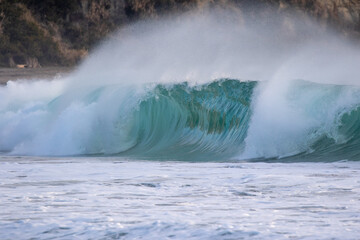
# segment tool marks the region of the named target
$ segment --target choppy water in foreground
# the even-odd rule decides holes
[[[360,162],[311,163],[207,163],[131,161],[120,158],[65,158],[1,157],[0,165],[0,239],[251,239],[358,239],[360,235]]]

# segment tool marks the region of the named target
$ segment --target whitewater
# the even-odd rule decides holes
[[[360,218],[360,84],[360,49],[355,43],[298,16],[283,16],[275,13],[261,21],[254,21],[253,16],[222,9],[213,9],[131,24],[108,38],[71,74],[53,79],[32,81],[26,80],[9,81],[6,86],[0,86],[0,239],[289,239],[358,239]]]

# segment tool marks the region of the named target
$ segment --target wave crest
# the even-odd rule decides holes
[[[360,152],[360,93],[359,87],[319,84],[302,81],[295,81],[283,83],[267,82],[241,81],[230,79],[222,79],[207,84],[191,85],[187,82],[174,84],[115,85],[85,88],[75,91],[53,91],[37,97],[21,99],[16,92],[22,93],[25,87],[33,86],[37,89],[50,89],[50,85],[63,88],[62,84],[45,82],[27,86],[17,83],[3,90],[3,100],[0,111],[1,118],[0,131],[0,151],[10,154],[34,155],[118,155],[132,158],[201,161],[238,159],[289,161],[307,161],[358,160]]]

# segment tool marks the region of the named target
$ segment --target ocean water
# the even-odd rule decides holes
[[[84,86],[79,90],[62,91],[63,81],[25,83],[11,82],[1,89],[3,100],[0,107],[0,151],[7,155],[28,156],[118,156],[151,160],[210,161],[236,160],[265,161],[281,159],[281,161],[325,161],[358,160],[360,152],[360,87],[345,85],[321,84],[298,80],[290,81],[275,90],[271,82],[242,81],[234,79],[219,79],[211,82],[191,86],[188,82],[167,84],[124,85]],[[24,91],[30,91],[40,94],[35,96],[24,95]]]
[[[360,180],[360,162],[312,163],[252,163],[246,162],[202,163],[138,161],[121,158],[58,158],[6,157],[0,161],[0,231],[1,239],[290,239],[360,239]]]
[[[128,87],[125,95],[123,86],[97,87],[76,96],[76,101],[66,94],[34,101],[10,102],[2,109],[0,130],[2,155],[0,161],[0,239],[290,239],[360,239],[360,211],[359,110],[360,94],[359,87],[317,84],[299,80],[291,82],[281,99],[297,109],[280,108],[284,114],[289,110],[292,115],[267,118],[266,107],[269,101],[262,102],[270,83],[224,79],[191,87],[187,82],[168,85],[159,84],[140,88]],[[11,83],[2,89],[5,93],[15,86],[17,90],[25,83]],[[32,88],[37,84],[56,85],[62,82],[36,82],[24,86]]]
[[[359,239],[360,233],[360,84],[360,51],[358,46],[309,22],[305,23],[295,18],[281,18],[277,13],[263,21],[246,21],[247,17],[229,12],[213,11],[137,23],[125,28],[101,45],[70,75],[54,79],[31,81],[27,80],[9,81],[6,86],[0,86],[0,239]]]

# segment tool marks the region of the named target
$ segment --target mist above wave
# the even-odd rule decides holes
[[[328,83],[357,84],[360,71],[360,51],[353,44],[331,32],[327,31],[308,19],[301,18],[294,13],[294,16],[283,15],[270,9],[266,15],[260,15],[247,14],[246,9],[240,13],[233,10],[217,9],[196,11],[181,15],[164,18],[153,21],[141,21],[124,28],[114,35],[95,50],[81,66],[75,78],[84,84],[98,84],[158,82],[172,82],[176,81],[205,82],[217,78],[230,78],[254,80],[290,79],[302,79],[315,82]]]

